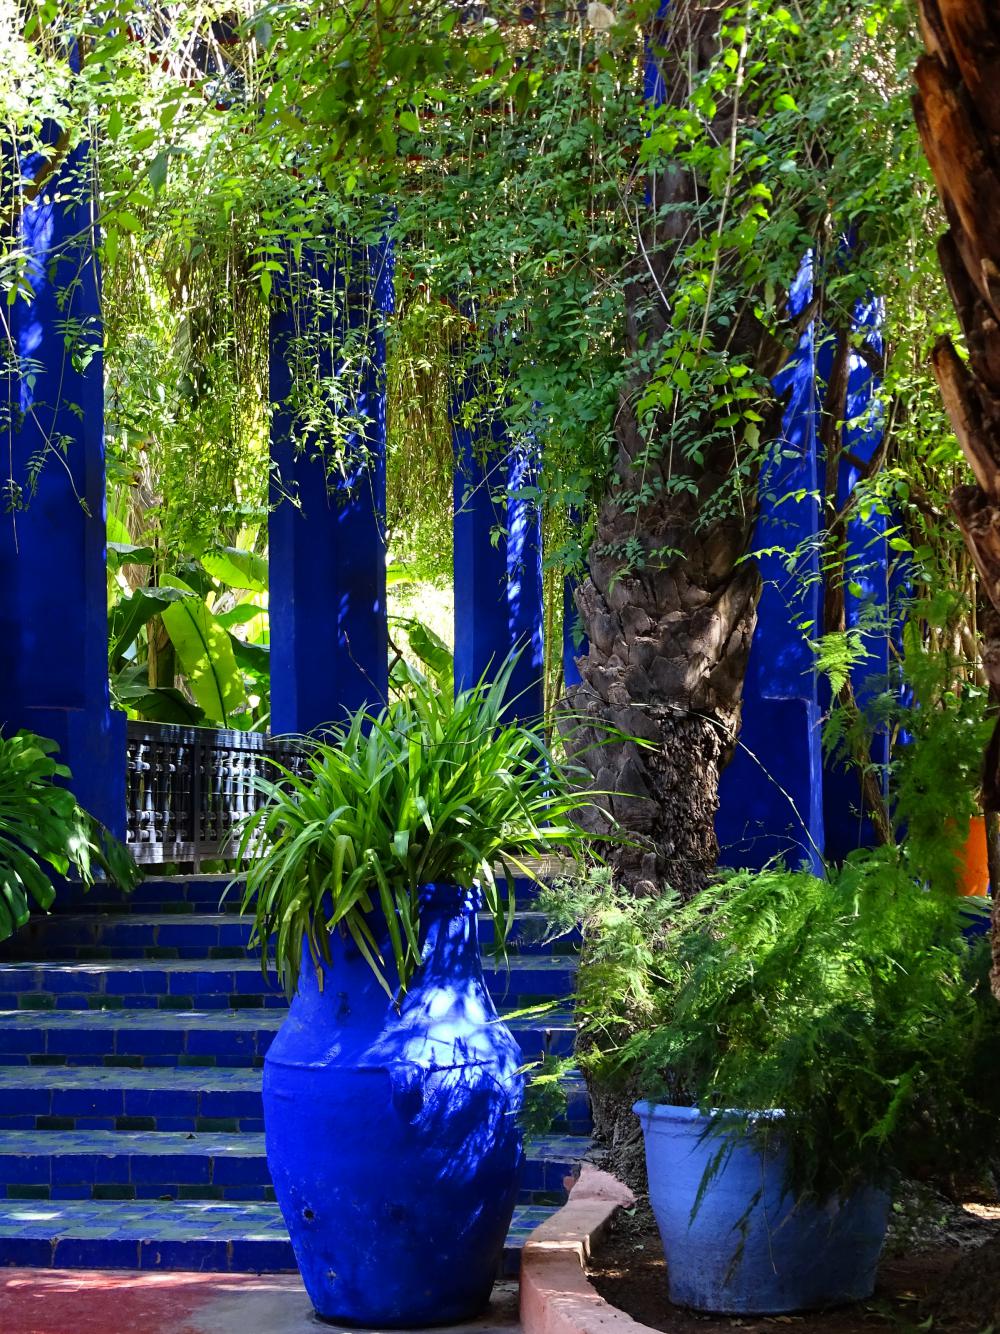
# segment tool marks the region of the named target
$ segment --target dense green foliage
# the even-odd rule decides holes
[[[738,321],[754,320],[781,361],[811,319],[827,383],[819,385],[823,474],[816,488],[774,498],[786,509],[818,506],[820,534],[783,551],[790,626],[813,643],[834,690],[826,744],[858,767],[889,847],[851,860],[826,883],[793,871],[727,879],[681,911],[669,895],[636,904],[602,879],[594,896],[564,890],[550,906],[589,921],[581,999],[599,1075],[639,1071],[648,1087],[724,1106],[784,1107],[790,1121],[797,1188],[818,1191],[860,1175],[957,1162],[996,1108],[981,1075],[997,1051],[980,946],[966,951],[948,894],[963,820],[972,812],[986,701],[976,654],[976,581],[946,511],[961,464],[925,360],[931,341],[954,327],[933,248],[941,219],[912,121],[909,82],[917,38],[910,0],[747,0],[724,11],[721,39],[680,106],[645,101],[641,79],[655,0],[607,7],[492,5],[488,22],[460,8],[400,0],[298,0],[157,6],[142,0],[29,0],[0,14],[0,122],[18,160],[4,159],[4,203],[36,185],[34,153],[60,173],[77,146],[93,144],[88,169],[58,178],[67,192],[98,186],[111,499],[111,669],[116,701],[140,716],[235,726],[267,725],[268,312],[285,302],[301,315],[311,256],[346,265],[357,241],[394,240],[397,310],[388,327],[390,577],[438,589],[450,580],[453,483],[450,402],[459,379],[473,386],[462,412],[484,439],[502,414],[508,438],[541,456],[534,488],[545,509],[550,693],[554,693],[563,572],[581,569],[611,466],[616,407],[623,395],[638,402],[644,440],[625,510],[649,501],[648,461],[668,459],[667,491],[696,493],[710,448],[732,460],[696,521],[752,516],[762,467],[788,447],[761,434],[772,390],[760,367],[732,351]],[[322,958],[330,930],[348,930],[381,973],[365,914],[380,908],[394,928],[393,951],[403,982],[415,963],[419,883],[482,876],[494,913],[504,912],[491,867],[560,844],[579,846],[564,772],[531,731],[500,727],[500,694],[483,686],[451,704],[449,648],[422,623],[412,600],[392,628],[395,702],[375,718],[355,718],[283,772],[244,834],[259,936],[275,938],[279,965],[293,985],[303,945]],[[305,321],[294,354],[293,401],[303,437],[337,477],[358,462],[351,392],[359,337],[344,340],[336,380],[317,374],[318,332]],[[852,684],[886,622],[873,613],[849,630],[845,608],[883,547],[847,539],[849,524],[883,518],[914,593],[901,663],[860,697]],[[625,306],[635,278],[654,267],[664,327],[629,354]],[[883,440],[849,496],[840,487],[845,425],[883,428]],[[696,196],[653,213],[649,183],[679,163],[700,183]],[[875,404],[856,421],[838,363],[882,376]],[[0,287],[10,304],[24,298],[25,251],[10,243],[0,258]],[[805,253],[812,259],[814,298],[796,321],[787,295]],[[651,557],[636,538],[597,554],[637,569]],[[890,730],[890,793],[871,760],[873,736]],[[646,247],[657,231],[680,240],[657,270]],[[819,624],[802,599],[820,576],[827,596]],[[879,332],[861,326],[877,295]],[[7,503],[27,502],[10,476]],[[90,331],[66,331],[79,353]]]
[[[375,716],[361,710],[322,739],[304,742],[300,767],[279,765],[277,782],[258,780],[265,802],[244,824],[240,851],[248,866],[243,910],[254,913],[257,939],[265,943],[273,937],[275,959],[289,989],[294,989],[305,943],[315,960],[329,957],[328,934],[347,930],[388,990],[377,943],[366,916],[380,908],[389,929],[394,961],[403,987],[419,960],[419,891],[426,883],[481,884],[486,906],[495,918],[498,940],[505,939],[514,911],[513,876],[537,877],[529,860],[552,852],[579,856],[586,839],[571,817],[592,798],[573,790],[572,777],[532,729],[502,721],[513,660],[507,661],[490,684],[485,681],[455,696],[415,677],[404,695]],[[494,876],[499,867],[507,886],[506,897]]]
[[[22,730],[11,737],[0,737],[0,941],[28,922],[32,902],[47,910],[56,898],[55,878],[76,874],[87,889],[102,873],[125,890],[132,888],[141,876],[126,849],[83,809],[62,782],[71,778],[69,770],[54,759],[58,749],[55,743]]]
[[[94,17],[67,0],[33,0],[1,30],[0,116],[23,157],[40,147],[57,169],[74,145],[91,139],[100,198],[112,503],[136,545],[159,544],[168,563],[240,542],[241,527],[260,527],[268,503],[266,317],[309,251],[343,256],[345,236],[394,235],[398,313],[389,328],[389,554],[422,580],[448,581],[451,497],[448,389],[464,368],[476,372],[477,395],[467,411],[487,424],[501,406],[515,440],[529,437],[544,459],[537,483],[547,510],[547,561],[577,569],[591,539],[592,506],[606,484],[616,401],[641,383],[651,451],[671,451],[671,487],[691,488],[705,450],[704,406],[734,450],[733,473],[709,508],[752,506],[758,468],[770,442],[757,439],[761,400],[768,392],[753,367],[733,362],[723,331],[746,307],[789,351],[796,340],[784,299],[803,252],[813,251],[819,336],[834,350],[842,338],[886,375],[880,401],[888,442],[846,506],[824,485],[823,563],[834,583],[850,584],[842,535],[849,516],[892,512],[894,546],[914,557],[913,580],[971,589],[968,567],[942,514],[959,458],[925,363],[929,340],[952,320],[933,255],[938,216],[909,110],[909,78],[916,38],[908,0],[825,0],[807,7],[755,0],[727,11],[722,41],[687,107],[653,107],[642,99],[643,34],[653,3],[574,9],[494,5],[487,23],[432,5],[350,3],[266,6],[203,1],[180,9],[115,0]],[[660,222],[687,235],[665,278],[670,327],[631,360],[625,354],[624,292],[649,240],[642,232],[649,177],[678,159],[703,182],[699,200]],[[885,293],[883,347],[851,328],[857,301]],[[0,285],[13,296],[26,256],[6,248]],[[325,416],[323,447],[337,467],[344,420]],[[718,113],[734,101],[744,110],[732,139],[718,137]],[[549,620],[558,633],[561,579],[548,579]],[[41,120],[51,112],[65,131],[65,142],[46,144]],[[294,391],[304,403],[330,388],[304,382]],[[844,403],[829,403],[830,429],[849,414]],[[975,627],[968,599],[952,621]]]
[[[600,1080],[627,1083],[655,1099],[710,1108],[782,1111],[791,1185],[798,1194],[819,1198],[893,1176],[978,1170],[1000,1114],[1000,1089],[994,1076],[1000,1056],[1000,1012],[989,990],[989,942],[963,938],[964,909],[954,896],[930,893],[914,882],[893,849],[855,854],[828,880],[782,869],[731,873],[686,905],[628,899],[601,882],[555,895],[563,914],[583,914],[590,939],[579,991],[579,1011],[590,1046],[582,1059]]]
[[[204,552],[200,560],[190,559],[168,563],[155,548],[127,543],[109,543],[109,666],[113,703],[135,717],[161,722],[239,729],[267,727],[270,673],[266,607],[267,563],[252,551],[228,546]]]

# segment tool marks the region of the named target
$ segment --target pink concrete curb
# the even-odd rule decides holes
[[[653,1334],[655,1333],[605,1301],[587,1279],[585,1268],[593,1240],[601,1234],[617,1208],[631,1206],[636,1201],[628,1188],[607,1173],[585,1164],[565,1206],[533,1231],[522,1251],[520,1305],[523,1334],[614,1334]]]

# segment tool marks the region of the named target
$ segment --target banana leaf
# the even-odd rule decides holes
[[[201,598],[188,589],[187,594],[164,609],[161,615],[192,694],[210,724],[225,727],[239,726],[242,721],[236,716],[246,703],[243,678],[236,661],[230,633],[217,620]],[[181,580],[165,575],[171,588],[186,588]]]
[[[242,589],[252,592],[266,592],[268,584],[268,562],[265,558],[253,552],[231,547],[224,547],[203,555],[201,562],[207,572],[215,579],[231,588]]]

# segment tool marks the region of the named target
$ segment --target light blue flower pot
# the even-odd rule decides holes
[[[740,1133],[740,1122],[749,1127],[750,1117],[726,1114],[734,1129],[727,1137],[709,1132],[710,1118],[694,1108],[639,1102],[634,1106],[644,1132],[650,1196],[667,1260],[670,1300],[675,1304],[718,1313],[769,1314],[821,1308],[866,1299],[873,1292],[877,1265],[885,1234],[890,1200],[885,1192],[872,1188],[860,1190],[845,1199],[832,1198],[823,1205],[798,1204],[785,1188],[785,1154],[780,1142],[780,1113],[768,1114],[775,1122],[774,1143],[763,1148],[759,1138]],[[705,1172],[724,1146],[726,1154],[695,1209]]]

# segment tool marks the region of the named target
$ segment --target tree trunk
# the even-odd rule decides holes
[[[637,371],[622,393],[616,420],[617,457],[613,481],[599,510],[596,538],[589,555],[589,572],[576,597],[590,649],[580,663],[582,683],[568,691],[561,726],[570,748],[591,772],[601,807],[592,813],[591,830],[601,836],[617,822],[630,837],[630,846],[611,847],[611,859],[622,879],[640,893],[658,892],[665,883],[688,898],[704,886],[718,859],[714,827],[719,775],[735,745],[743,684],[761,584],[753,562],[744,562],[754,521],[753,477],[723,510],[719,498],[731,483],[740,445],[703,418],[704,456],[697,470],[689,466],[692,489],[678,488],[673,416],[661,411],[651,430],[638,419],[637,403],[648,381],[649,370]],[[678,257],[709,193],[689,170],[674,164],[650,182],[651,199],[626,300],[630,350],[654,348],[669,330]],[[725,4],[717,0],[674,0],[651,36],[668,103],[687,105],[694,79],[716,53]],[[747,294],[730,322],[710,308],[703,343],[747,360],[769,381],[786,355],[752,315],[752,294]],[[736,99],[719,108],[715,129],[720,143],[729,142],[744,110]],[[760,438],[774,439],[780,419],[780,404],[754,404],[764,418]],[[639,742],[608,735],[608,724]],[[695,224],[711,231],[714,216]]]
[[[976,482],[956,489],[951,498],[957,519],[996,614],[984,619],[982,652],[984,668],[994,694],[1000,687],[1000,13],[993,0],[918,0],[927,54],[917,63],[915,111],[919,131],[951,228],[940,243],[939,256],[966,341],[968,361],[962,360],[949,338],[940,339],[933,352],[934,371],[959,442]],[[1000,812],[1000,726],[989,744],[983,774],[983,801],[987,813]],[[994,896],[994,990],[1000,997],[1000,896]]]

